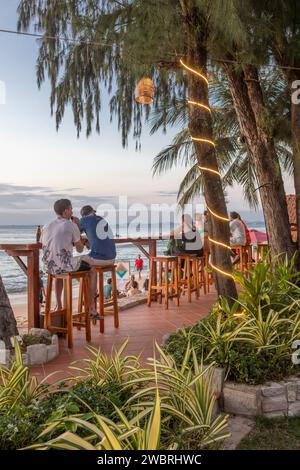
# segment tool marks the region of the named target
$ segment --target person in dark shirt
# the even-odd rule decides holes
[[[89,255],[86,255],[81,258],[93,266],[105,266],[113,264],[116,256],[116,249],[113,234],[106,220],[100,216],[96,215],[96,211],[90,206],[84,206],[81,210],[81,214],[82,218],[80,219],[79,226],[81,233],[85,233],[88,239],[90,250]]]
[[[87,262],[92,267],[103,267],[113,265],[116,257],[116,249],[112,231],[109,226],[106,220],[100,216],[96,215],[96,211],[91,206],[87,205],[80,210],[81,217],[79,224],[80,232],[86,234],[90,250],[89,254],[81,256],[81,260]],[[90,285],[91,305],[96,294],[97,286],[97,279],[96,272],[91,272]],[[95,309],[91,307],[91,315],[96,315]]]
[[[176,240],[180,239],[181,245],[177,254],[195,254],[200,257],[203,256],[203,248],[202,239],[200,233],[196,229],[193,223],[192,217],[188,214],[182,214],[182,220],[181,225],[171,232],[172,237]]]

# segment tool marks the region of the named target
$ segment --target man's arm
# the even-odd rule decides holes
[[[73,222],[73,243],[78,253],[82,253],[84,249],[84,245],[81,240],[81,237],[79,228],[77,224]]]

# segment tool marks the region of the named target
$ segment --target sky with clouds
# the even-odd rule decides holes
[[[84,204],[89,204],[97,206],[101,203],[114,203],[120,195],[127,196],[129,202],[156,203],[175,203],[177,190],[185,171],[182,167],[162,176],[153,178],[151,172],[153,159],[159,151],[171,142],[176,130],[172,129],[165,135],[158,133],[150,137],[146,128],[142,140],[142,148],[140,152],[135,152],[135,142],[131,140],[127,149],[122,149],[121,138],[116,123],[109,123],[109,107],[104,108],[101,117],[101,135],[94,134],[87,140],[84,133],[78,140],[71,113],[67,112],[60,130],[56,132],[54,119],[50,117],[49,95],[50,91],[48,82],[39,91],[36,84],[35,68],[38,48],[37,41],[33,38],[0,33],[0,82],[5,84],[6,95],[5,104],[0,104],[0,152],[1,157],[0,180],[0,225],[11,224],[43,224],[51,217],[53,202],[60,197],[67,197],[71,199],[76,210]],[[18,0],[0,0],[0,29],[16,29]],[[236,187],[227,191],[230,208],[249,210],[243,201],[241,188]],[[287,190],[292,192],[292,181],[287,179]],[[258,217],[254,213],[252,220]]]

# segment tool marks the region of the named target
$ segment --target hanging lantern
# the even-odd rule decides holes
[[[149,105],[153,102],[154,94],[154,86],[153,82],[151,78],[145,77],[140,80],[137,85],[135,91],[135,99],[138,103],[143,104]]]

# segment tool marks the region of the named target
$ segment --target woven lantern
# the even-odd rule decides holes
[[[153,82],[151,78],[145,77],[140,80],[137,85],[135,91],[135,99],[138,103],[143,104],[149,105],[153,102],[154,94],[154,86]]]

